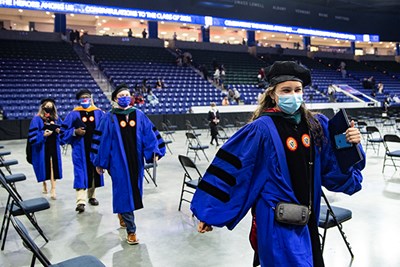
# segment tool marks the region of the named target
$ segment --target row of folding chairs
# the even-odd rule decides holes
[[[26,217],[47,243],[49,240],[40,226],[36,218],[35,214],[50,208],[50,204],[46,199],[42,197],[24,200],[21,195],[17,190],[16,184],[26,180],[26,176],[21,173],[17,173],[13,174],[11,170],[11,166],[19,164],[17,160],[10,159],[6,159],[6,156],[10,155],[11,151],[5,151],[3,146],[0,146],[0,186],[6,191],[8,195],[2,222],[0,233],[0,240],[2,239],[1,251],[4,249],[10,224],[11,223],[23,241],[25,245],[33,254],[31,266],[34,266],[36,258],[39,260],[42,265],[46,267],[51,265],[50,261],[47,258],[40,250],[30,236],[27,230],[20,220],[15,217]],[[92,256],[81,256],[59,263],[62,266],[78,266],[83,264],[83,266],[105,266],[98,259]]]
[[[362,122],[358,122],[358,126],[360,130],[360,133],[364,136],[365,142],[365,151],[367,154],[368,148],[372,148],[375,153],[379,155],[380,146],[383,145],[385,150],[384,158],[383,163],[382,170],[383,174],[386,166],[390,166],[394,167],[396,171],[398,166],[400,165],[396,164],[400,159],[400,136],[393,134],[386,134],[382,135],[379,129],[375,126],[367,126],[367,124]]]

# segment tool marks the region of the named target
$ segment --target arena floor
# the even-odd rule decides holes
[[[245,217],[233,231],[215,228],[213,232],[205,234],[197,233],[196,228],[198,221],[192,217],[188,204],[184,203],[181,212],[177,211],[183,176],[183,170],[178,161],[178,155],[186,153],[185,135],[181,130],[174,135],[176,141],[170,145],[173,154],[168,153],[159,163],[157,174],[158,188],[152,183],[144,185],[144,208],[136,213],[137,235],[141,243],[133,247],[125,242],[126,230],[120,229],[117,216],[112,213],[110,176],[106,175],[104,187],[97,190],[97,195],[100,205],[96,207],[87,205],[84,213],[78,215],[75,211],[75,192],[72,187],[73,175],[70,149],[63,159],[64,178],[57,183],[57,200],[51,200],[49,195],[45,195],[51,204],[51,208],[36,215],[40,225],[50,240],[47,245],[26,218],[20,217],[29,230],[30,234],[53,264],[72,257],[87,254],[96,256],[107,266],[144,266],[148,267],[169,266],[179,267],[190,266],[251,266],[253,255],[248,239],[250,224],[250,216]],[[353,261],[337,229],[333,228],[328,230],[324,258],[327,267],[339,267],[348,266],[357,267],[400,266],[400,253],[396,252],[399,246],[400,227],[400,175],[391,167],[386,168],[385,175],[381,174],[384,150],[382,145],[378,156],[372,149],[368,151],[362,191],[352,196],[337,193],[327,193],[332,204],[353,210],[353,219],[343,224],[344,230],[353,249],[355,257]],[[6,150],[12,151],[12,155],[6,157],[17,159],[20,164],[12,167],[13,173],[21,172],[26,174],[27,180],[17,184],[18,190],[25,199],[43,196],[41,184],[37,183],[31,166],[25,161],[25,139],[24,140],[0,141],[0,145],[4,145]],[[14,229],[10,227],[5,249],[0,254],[0,267],[29,266],[32,254],[23,246],[21,240]],[[0,214],[3,215],[7,195],[4,189],[0,189]],[[200,170],[203,174],[209,164],[201,154],[201,161],[196,161]],[[217,149],[212,145],[207,151],[208,158],[212,159]],[[200,130],[204,144],[209,144],[209,138],[206,131]]]

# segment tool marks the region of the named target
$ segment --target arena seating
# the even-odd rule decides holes
[[[73,50],[70,44],[59,42],[40,42],[0,40],[0,106],[6,119],[28,119],[33,117],[38,110],[41,98],[51,97],[55,99],[59,114],[62,118],[76,106],[75,92],[83,88],[87,88],[91,90],[94,95],[94,101],[99,108],[106,109],[110,108],[110,102],[96,83],[88,71]]]
[[[222,98],[220,91],[208,82],[203,79],[193,68],[176,66],[174,55],[163,48],[129,46],[97,45],[93,44],[90,53],[95,56],[95,60],[99,63],[100,67],[112,82],[116,85],[121,83],[125,83],[132,89],[141,86],[144,79],[147,79],[147,85],[151,87],[155,95],[159,98],[160,104],[154,107],[148,104],[139,106],[146,114],[172,114],[187,113],[191,106],[207,106],[213,101],[220,102]],[[159,90],[155,89],[155,84],[158,79],[162,79],[165,84],[165,88]]]

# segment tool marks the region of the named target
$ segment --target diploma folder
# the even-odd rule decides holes
[[[47,130],[54,131],[58,128],[62,127],[61,126],[56,124],[45,123],[43,129],[43,130]]]
[[[84,124],[80,118],[77,118],[77,120],[76,118],[72,124],[73,128],[77,129],[80,128],[86,128],[85,122]]]
[[[331,141],[332,145],[337,161],[342,173],[347,173],[350,167],[354,166],[354,165],[363,160],[363,156],[358,145],[356,144],[352,144],[347,146],[343,146],[343,144],[338,143],[337,144],[338,140],[343,140],[343,138],[337,138],[344,134],[349,127],[350,127],[350,123],[345,110],[341,108],[329,121],[328,127]]]

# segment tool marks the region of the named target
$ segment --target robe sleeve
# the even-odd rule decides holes
[[[93,132],[93,136],[91,148],[91,159],[94,166],[103,168],[104,169],[109,169],[109,165],[111,153],[112,133],[113,121],[112,114],[108,113],[102,117],[99,124]]]
[[[66,117],[61,126],[60,137],[63,142],[67,144],[72,144],[72,143],[75,137],[76,139],[77,137],[73,135],[75,129],[73,126],[73,121],[74,119],[73,112],[70,112]]]
[[[146,163],[153,163],[153,154],[157,155],[159,159],[165,155],[166,151],[165,143],[157,129],[146,115],[140,111],[137,112],[141,112],[142,122],[142,143],[144,154],[144,156]]]
[[[251,207],[255,202],[264,186],[268,176],[267,171],[268,159],[265,152],[267,147],[272,145],[269,132],[260,128],[256,121],[244,127],[234,135],[220,148],[211,164],[208,168],[204,176],[201,180],[195,193],[191,205],[191,210],[198,219],[208,224],[220,227],[226,226],[232,230],[246,214]]]
[[[321,156],[322,185],[331,191],[338,192],[342,192],[350,195],[362,189],[361,188],[361,184],[363,177],[361,171],[365,166],[365,154],[360,144],[359,144],[361,151],[363,155],[363,160],[355,165],[349,169],[347,173],[342,173],[340,169],[334,153],[328,129],[328,119],[324,116],[319,116],[318,118],[320,122],[323,129],[326,141],[323,145]]]
[[[44,131],[42,126],[41,119],[39,116],[35,116],[32,120],[30,124],[29,132],[28,136],[29,142],[32,146],[39,146],[46,142],[46,138],[44,135]]]

